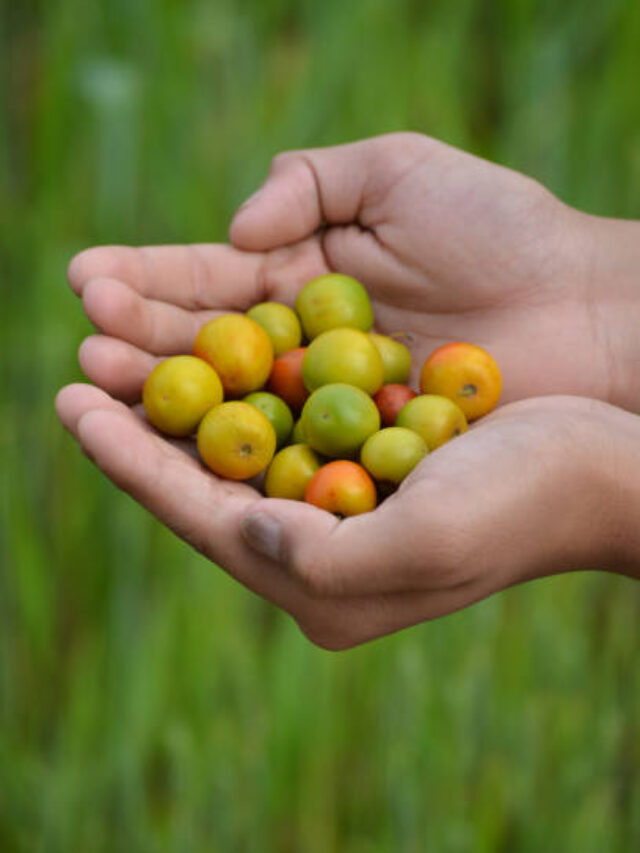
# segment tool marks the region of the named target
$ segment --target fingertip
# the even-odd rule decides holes
[[[78,361],[82,371],[88,378],[116,398],[132,403],[140,399],[143,385],[149,374],[161,359],[143,351],[124,341],[100,334],[87,337],[81,344],[78,353]]]
[[[86,249],[75,255],[68,264],[67,277],[71,287],[77,295],[82,295],[85,286],[90,279],[108,274],[117,267],[117,247],[99,246]]]
[[[56,412],[63,426],[73,434],[77,436],[77,429],[80,420],[87,411],[100,406],[106,406],[112,403],[111,398],[102,390],[92,385],[81,383],[74,383],[64,387],[57,393],[54,404]]]

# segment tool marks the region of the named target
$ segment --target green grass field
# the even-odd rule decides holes
[[[74,351],[90,327],[64,280],[71,255],[88,244],[223,240],[234,207],[261,181],[272,155],[285,148],[334,143],[398,129],[421,130],[536,176],[566,201],[595,213],[640,218],[640,5],[633,0],[597,3],[520,0],[324,0],[0,0],[0,87],[0,852],[5,853],[415,853],[634,853],[640,845],[640,586],[626,579],[585,574],[546,580],[508,591],[460,613],[337,656],[311,646],[289,619],[257,599],[183,545],[95,471],[55,420],[51,402],[59,385],[80,378]]]

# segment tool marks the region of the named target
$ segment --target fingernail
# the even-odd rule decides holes
[[[249,545],[257,551],[273,560],[277,561],[281,559],[282,553],[283,532],[281,524],[273,518],[263,513],[259,512],[245,517],[242,526],[242,534]]]

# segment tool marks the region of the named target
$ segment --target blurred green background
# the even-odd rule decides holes
[[[288,618],[252,596],[173,537],[95,471],[55,421],[51,403],[58,386],[80,377],[74,351],[89,327],[64,279],[72,254],[89,244],[224,240],[233,209],[261,181],[272,155],[285,148],[335,143],[398,129],[417,129],[532,174],[569,202],[596,213],[640,218],[640,5],[634,0],[584,4],[583,0],[387,0],[1,0],[0,177],[0,498],[0,849],[1,853],[178,852],[432,853],[560,851],[564,853],[630,853],[640,847],[640,586],[622,578],[586,575],[552,579],[509,591],[459,614],[336,656],[311,646]]]

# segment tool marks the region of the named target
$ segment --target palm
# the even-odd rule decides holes
[[[581,290],[574,214],[528,179],[420,137],[400,136],[277,158],[262,198],[240,211],[231,228],[232,245],[93,249],[73,260],[69,280],[99,332],[81,345],[80,365],[99,388],[83,385],[64,388],[58,399],[59,416],[105,473],[180,535],[232,573],[242,583],[294,614],[306,632],[323,644],[345,646],[459,608],[514,580],[513,563],[535,550],[540,533],[573,504],[573,495],[545,482],[576,443],[576,420],[598,424],[590,401],[534,400],[504,407],[467,434],[427,457],[397,492],[374,513],[341,522],[307,504],[263,500],[250,486],[218,480],[181,448],[158,437],[126,405],[138,403],[145,378],[160,357],[189,351],[198,328],[218,312],[241,311],[266,298],[291,303],[306,280],[334,269],[362,279],[370,292],[380,332],[406,332],[417,370],[428,353],[446,340],[465,339],[488,347],[504,370],[504,401],[555,392],[604,397],[607,378],[597,363],[596,325]],[[277,513],[292,537],[286,556],[288,573],[277,562],[258,556],[243,537],[243,521],[264,511]],[[320,601],[312,578],[328,577],[336,586]],[[612,407],[605,407],[600,434],[608,434]],[[457,575],[460,566],[475,565],[474,577]],[[487,554],[496,565],[480,566],[477,554]],[[556,462],[540,467],[536,460],[552,453]],[[519,542],[515,555],[496,548]],[[529,566],[519,564],[515,575],[526,576]]]

